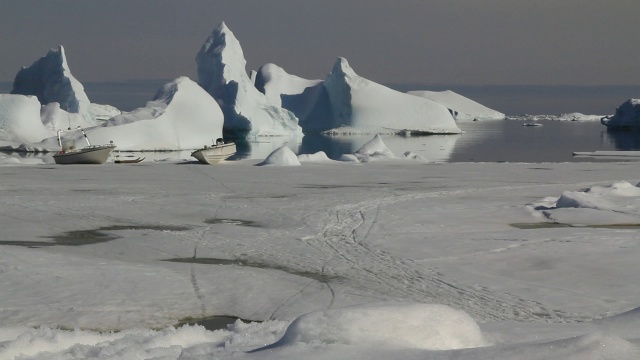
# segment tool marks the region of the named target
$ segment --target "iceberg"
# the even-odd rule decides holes
[[[35,96],[16,95],[8,94],[0,94],[0,140],[9,142],[20,143],[27,143],[36,142],[55,134],[55,130],[48,129],[43,123],[41,119],[41,104]]]
[[[601,123],[609,128],[640,128],[640,99],[629,99],[616,108],[615,114],[611,116],[606,116],[601,119]]]
[[[29,67],[23,67],[16,75],[11,93],[25,95],[33,95],[37,97],[41,104],[45,105],[51,103],[56,102],[60,104],[60,108],[70,113],[79,113],[89,121],[95,120],[90,111],[90,102],[81,83],[72,75],[66,59],[64,48],[60,45],[57,49],[52,49],[44,56],[35,62]]]
[[[396,91],[359,76],[352,69],[345,58],[338,58],[331,73],[323,82],[328,96],[332,116],[330,122],[317,127],[333,133],[405,133],[409,132],[435,134],[454,134],[461,133],[454,120],[446,108],[438,103]]]
[[[100,126],[84,129],[93,143],[108,143],[112,140],[119,150],[134,151],[182,150],[199,148],[206,144],[210,144],[216,139],[222,137],[222,130],[224,119],[222,112],[215,100],[196,83],[187,77],[180,77],[166,84],[160,88],[152,101],[147,102],[146,106],[113,117]],[[49,148],[54,147],[57,139],[49,138],[42,142],[43,146]],[[82,134],[77,134],[75,140],[79,141]]]
[[[61,108],[59,103],[53,102],[42,106],[36,96],[30,95],[0,94],[0,139],[3,143],[2,148],[9,151],[24,152],[44,152],[58,150],[57,137],[57,129],[74,129],[78,127],[91,127],[96,126],[86,120],[82,115],[75,113],[69,113]],[[42,143],[47,138],[46,142]]]
[[[308,88],[312,88],[322,83],[322,80],[310,80],[289,74],[282,68],[272,63],[268,63],[259,68],[255,76],[255,87],[266,96],[269,101],[273,104],[280,106],[287,103],[287,99],[293,95],[302,95]]]
[[[448,108],[453,117],[457,120],[500,120],[505,119],[505,114],[489,108],[461,95],[449,90],[445,91],[409,91],[408,94],[425,98],[439,103]]]
[[[563,113],[558,116],[556,120],[563,121],[598,121],[604,116],[600,115],[589,115],[577,112],[574,112],[570,113]]]
[[[345,58],[338,57],[331,72],[324,80],[308,80],[289,74],[281,68],[273,64],[267,64],[260,68],[256,76],[255,86],[273,103],[277,104],[293,112],[300,120],[300,124],[305,133],[355,134],[371,134],[376,133],[395,134],[411,132],[437,134],[456,134],[461,132],[454,120],[445,107],[431,100],[419,98],[393,90],[357,75],[349,65]]]
[[[302,136],[302,130],[298,124],[298,118],[291,112],[275,104],[270,103],[266,96],[257,90],[245,69],[246,63],[240,43],[224,23],[217,26],[202,46],[196,57],[198,82],[219,104],[225,117],[224,128],[225,133],[232,137],[261,136]]]
[[[283,69],[274,64],[265,64],[260,68],[256,74],[255,84],[257,89],[263,93],[273,103],[283,107],[288,110],[294,113],[299,120],[300,125],[305,133],[318,133],[331,128],[332,118],[333,117],[330,103],[327,91],[322,80],[310,80],[289,74]]]

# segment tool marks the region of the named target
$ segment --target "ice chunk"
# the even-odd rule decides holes
[[[602,124],[610,128],[640,128],[640,99],[629,99],[616,108],[615,115],[604,117],[601,120]]]
[[[301,165],[301,164],[294,152],[289,148],[285,144],[272,152],[263,162],[257,165],[267,165],[290,166],[297,166]]]

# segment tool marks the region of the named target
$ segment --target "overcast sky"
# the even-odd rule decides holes
[[[275,63],[292,74],[311,79],[324,79],[338,56],[345,57],[359,75],[380,83],[403,83],[489,85],[567,85],[640,84],[640,49],[638,45],[640,0],[283,0],[1,0],[0,5],[0,81],[12,81],[21,66],[28,66],[59,44],[64,46],[72,74],[81,81],[116,81],[128,79],[171,79],[184,75],[196,79],[195,55],[215,26],[223,20],[242,44],[249,71],[267,63]]]

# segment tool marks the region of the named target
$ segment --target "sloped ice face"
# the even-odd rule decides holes
[[[620,105],[613,116],[602,118],[602,124],[611,128],[640,128],[640,99],[629,99]]]
[[[299,123],[305,133],[316,133],[331,128],[332,124],[332,112],[327,92],[322,80],[310,80],[289,74],[283,69],[274,64],[265,64],[260,68],[256,74],[255,85],[257,89],[263,93],[271,103],[276,104],[294,113],[299,120]]]
[[[66,58],[64,49],[61,45],[56,49],[51,49],[46,55],[35,62],[29,67],[23,67],[18,73],[15,78],[13,86],[12,94],[35,95],[43,106],[44,105],[55,102],[60,103],[60,108],[70,113],[78,113],[90,119],[90,102],[81,83],[72,76]]]
[[[293,113],[269,102],[266,97],[255,88],[245,69],[246,62],[239,42],[225,24],[221,23],[204,43],[196,57],[198,76],[198,82],[219,104],[225,116],[224,131],[228,134],[235,137],[258,136],[279,136],[302,135],[302,130],[298,124],[298,119]]]
[[[432,100],[441,104],[448,108],[456,120],[471,120],[475,119],[480,120],[500,120],[505,118],[505,114],[498,112],[452,91],[448,90],[439,92],[433,91],[409,91],[408,94],[421,97]]]
[[[331,73],[324,82],[328,95],[333,117],[326,130],[342,127],[364,131],[376,132],[397,133],[405,131],[440,134],[461,132],[446,107],[430,100],[417,97],[396,91],[361,77],[354,72],[345,58],[338,58]]]
[[[398,92],[358,76],[349,65],[346,59],[338,58],[331,73],[324,81],[304,79],[287,73],[282,69],[273,64],[266,64],[257,72],[255,86],[264,93],[271,102],[280,104],[297,116],[305,133],[329,132],[336,133],[362,134],[379,133],[395,134],[410,131],[422,133],[448,134],[461,132],[446,107],[433,101]]]
[[[44,138],[55,134],[54,130],[47,129],[41,120],[40,114],[41,108],[40,101],[34,96],[0,94],[0,140],[5,141],[19,143],[27,143],[39,141]]]
[[[149,101],[146,106],[115,116],[101,126],[84,129],[93,144],[106,144],[113,140],[119,150],[175,150],[194,149],[209,145],[216,139],[222,137],[222,128],[224,120],[223,114],[215,100],[198,85],[187,77],[181,77],[166,84],[159,89],[153,101]],[[49,148],[54,147],[57,139],[49,138],[42,142],[43,146]],[[80,141],[81,134],[75,134],[76,142]]]
[[[321,84],[323,80],[310,80],[289,74],[284,69],[274,64],[270,63],[262,66],[256,74],[255,87],[266,96],[270,103],[281,106],[283,103],[283,97],[302,94],[307,89]]]

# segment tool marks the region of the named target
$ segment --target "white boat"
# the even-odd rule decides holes
[[[78,129],[81,131],[88,145],[86,147],[79,149],[76,148],[74,143],[64,142],[62,141],[61,136],[62,130],[58,130],[58,142],[61,150],[52,156],[56,164],[102,164],[106,162],[111,152],[115,149],[115,145],[113,143],[105,145],[91,145],[83,129],[79,127]]]
[[[522,126],[534,127],[538,126],[542,126],[542,124],[538,123],[526,122],[528,123],[523,123]]]
[[[218,139],[215,144],[210,146],[206,145],[202,148],[195,151],[191,153],[191,156],[195,158],[199,161],[204,164],[215,164],[232,156],[236,153],[236,144],[232,142],[224,143],[222,139]]]

